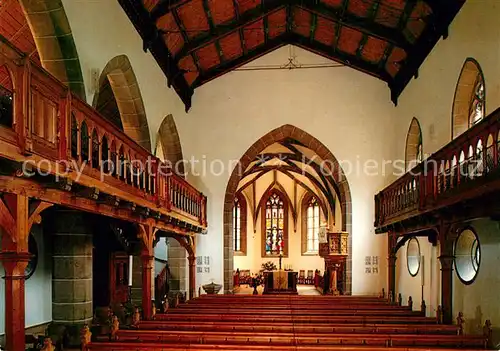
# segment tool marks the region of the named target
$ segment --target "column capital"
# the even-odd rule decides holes
[[[0,260],[2,263],[5,270],[5,278],[24,278],[25,274],[24,273],[27,266],[32,256],[29,252],[5,251],[0,251]]]
[[[438,258],[441,264],[441,270],[453,270],[454,256],[452,255],[442,255],[438,257]]]

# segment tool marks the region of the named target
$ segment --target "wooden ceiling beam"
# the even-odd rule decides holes
[[[136,0],[118,0],[120,4],[137,30],[143,41],[143,47],[145,51],[149,49],[155,59],[166,76],[168,86],[174,86],[177,93],[185,105],[185,110],[188,111],[191,107],[194,90],[189,86],[178,66],[169,53],[165,43],[155,24],[150,20],[150,15],[141,2]]]
[[[239,18],[228,24],[220,25],[214,28],[207,33],[204,33],[193,39],[181,49],[176,56],[178,62],[183,57],[190,54],[203,47],[214,42],[218,41],[223,37],[237,30],[241,30],[246,26],[265,17],[270,13],[285,6],[279,1],[262,0],[264,5],[259,6],[254,9],[250,10],[239,16]],[[267,3],[271,3],[268,6]]]
[[[361,18],[351,14],[347,11],[342,14],[321,3],[315,6],[312,2],[297,0],[288,0],[295,3],[297,7],[301,8],[311,13],[322,16],[342,26],[348,27],[350,28],[391,43],[406,50],[412,47],[404,35],[398,31],[382,25],[368,19]]]
[[[373,64],[358,58],[354,55],[344,53],[328,45],[323,44],[316,41],[312,42],[307,38],[303,37],[293,32],[290,36],[291,43],[330,59],[334,60],[348,66],[366,73],[387,82],[392,82],[392,77],[384,70],[379,68],[378,64]]]
[[[270,39],[267,43],[247,52],[243,55],[234,60],[224,62],[221,64],[210,70],[202,72],[200,74],[192,86],[193,89],[202,85],[226,73],[236,69],[241,66],[258,58],[272,51],[289,43],[289,40],[287,40],[288,34],[283,34],[283,35]]]
[[[190,1],[191,0],[160,0],[151,11],[150,14],[150,18],[154,21],[168,13],[171,12],[182,5]],[[133,0],[131,1],[135,1],[139,2],[139,0]]]
[[[418,71],[421,65],[440,39],[442,35],[446,33],[450,24],[458,13],[466,0],[454,0],[450,1],[436,0],[427,0],[427,3],[432,7],[433,13],[428,25],[420,37],[411,50],[407,52],[408,56],[404,66],[400,70],[392,82],[388,83],[391,90],[391,99],[396,106],[400,95],[412,78]]]

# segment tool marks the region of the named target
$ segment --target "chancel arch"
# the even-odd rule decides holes
[[[452,120],[452,139],[457,137],[484,118],[485,114],[485,98],[486,94],[485,79],[480,65],[474,58],[467,58],[462,68],[457,84],[453,103]]]
[[[251,256],[252,248],[252,241],[259,245],[258,254],[254,252],[254,261],[266,261],[268,256],[273,261],[273,255],[265,255],[266,251],[266,205],[272,193],[282,193],[283,209],[287,205],[286,211],[288,218],[283,220],[283,240],[286,233],[289,240],[284,240],[283,257],[288,243],[288,256],[284,262],[294,264],[289,261],[293,255],[302,256],[302,239],[301,208],[305,193],[312,193],[318,199],[318,209],[322,214],[320,223],[332,231],[351,231],[351,207],[349,186],[342,169],[332,153],[319,141],[300,129],[290,125],[285,125],[268,133],[251,146],[240,161],[241,167],[234,169],[226,189],[224,209],[224,287],[226,291],[232,289],[234,268],[242,269],[248,267],[236,267],[234,260],[238,260],[237,265],[250,263],[250,257],[246,262],[234,254],[233,208],[236,194],[242,191],[248,199],[249,219],[252,214],[254,221],[253,235],[248,235],[247,252]],[[351,290],[351,261],[350,254],[347,260],[343,292],[348,295]],[[348,248],[350,253],[351,239],[349,238]],[[297,270],[301,269],[296,264],[293,268]],[[315,246],[313,236],[311,244]],[[311,254],[321,260],[320,256]],[[336,211],[338,204],[341,209]]]
[[[423,154],[422,133],[419,121],[415,118],[413,118],[410,124],[406,139],[405,160],[406,170],[412,169],[417,163],[422,162],[423,158]]]
[[[151,151],[151,143],[149,129],[144,104],[138,83],[134,72],[130,62],[126,55],[119,55],[110,60],[102,72],[99,81],[99,90],[94,97],[93,106],[111,122],[121,129],[131,138],[148,151]]]

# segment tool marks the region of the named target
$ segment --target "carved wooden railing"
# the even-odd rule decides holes
[[[68,88],[20,52],[4,39],[0,38],[0,72],[4,72],[0,82],[5,88],[3,92],[10,90],[12,94],[13,116],[11,125],[5,125],[9,119],[2,118],[0,125],[0,157],[16,160],[25,160],[27,156],[34,163],[45,164],[53,175],[81,170],[93,183],[84,186],[106,188],[113,187],[151,202],[156,207],[160,206],[188,217],[202,226],[206,226],[206,197],[183,178],[171,172],[169,168],[147,150],[139,145],[85,102],[70,92]]]
[[[466,199],[471,199],[492,190],[493,182],[499,178],[500,120],[500,109],[498,109],[435,153],[387,187],[375,196],[375,227],[381,228],[421,213],[429,212],[447,206],[452,205]]]

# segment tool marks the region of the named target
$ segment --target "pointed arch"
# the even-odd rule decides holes
[[[423,155],[422,134],[420,124],[418,120],[414,117],[411,122],[406,138],[405,159],[406,170],[409,170],[414,167],[418,163],[422,161]]]
[[[138,82],[130,62],[126,55],[119,55],[110,60],[102,72],[99,81],[99,91],[94,95],[93,106],[102,114],[145,149],[151,152],[151,143],[149,129],[143,101]]]
[[[247,256],[247,217],[248,219],[247,210],[247,202],[244,194],[241,191],[236,194],[234,201],[233,208],[233,215],[232,219],[233,227],[233,248],[236,255],[243,256]]]
[[[185,176],[185,170],[184,168],[182,148],[178,131],[173,116],[170,114],[165,117],[160,126],[157,135],[156,142],[155,155],[163,160],[171,162],[173,168],[176,173],[181,176]]]
[[[277,142],[281,142],[287,139],[292,139],[306,145],[322,159],[326,161],[331,165],[332,175],[339,189],[339,196],[342,220],[342,231],[352,233],[352,211],[350,187],[341,166],[335,157],[324,144],[306,132],[292,125],[284,125],[269,132],[258,140],[244,153],[239,162],[239,167],[234,168],[227,185],[224,202],[223,222],[224,244],[224,287],[225,291],[232,291],[233,285],[233,254],[232,245],[233,241],[232,234],[232,209],[239,182],[242,178],[243,174],[252,161],[267,147]],[[351,258],[352,246],[352,235],[348,236],[348,256],[346,264],[346,277],[344,293],[350,295],[352,288],[352,262]]]
[[[12,128],[14,124],[14,83],[12,77],[12,73],[5,63],[4,65],[0,65],[0,125],[7,127]]]
[[[318,255],[319,253],[315,246],[319,244],[319,230],[317,233],[316,231],[326,219],[325,207],[321,199],[317,194],[307,191],[302,198],[300,203],[301,223],[302,230],[301,231],[301,255]],[[312,219],[309,212],[312,204],[314,207],[314,225],[308,222]],[[312,238],[310,230],[313,227],[315,232]],[[311,241],[315,248],[311,249]],[[317,207],[317,214],[316,211],[316,205]]]
[[[472,58],[467,58],[462,68],[457,84],[454,97],[452,113],[452,140],[467,130],[473,125],[483,118],[485,114],[485,101],[486,91],[484,75],[478,61]]]
[[[63,6],[62,0],[19,0],[31,30],[36,46],[43,67],[52,74],[60,81],[69,86],[70,90],[81,98],[85,100],[85,90],[83,77],[80,63],[75,43],[69,22]]]

